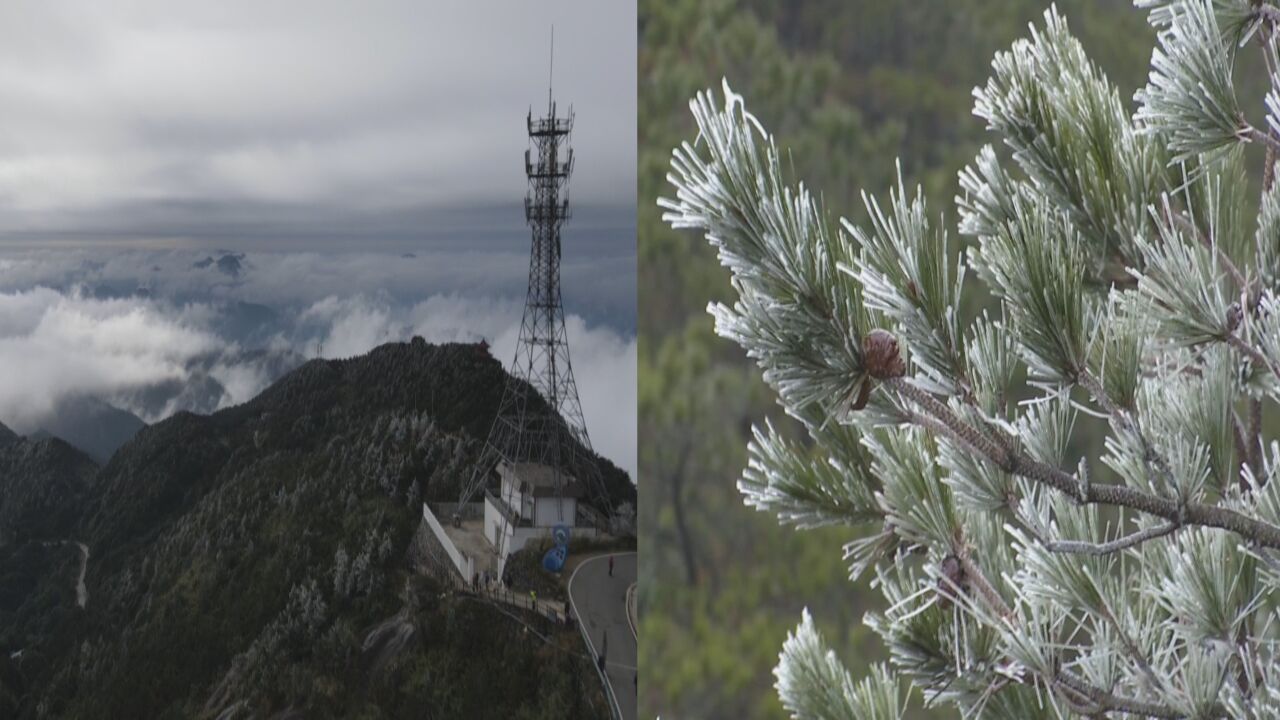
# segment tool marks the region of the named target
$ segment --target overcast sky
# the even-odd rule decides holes
[[[579,239],[598,230],[615,250],[620,232],[634,229],[636,139],[636,9],[634,0],[370,1],[355,3],[306,0],[181,3],[154,0],[87,2],[4,3],[0,10],[0,242],[27,245],[37,242],[214,244],[237,248],[389,243],[398,248],[478,230],[484,242],[523,231],[525,114],[546,108],[551,24],[556,24],[555,94],[562,108],[574,106],[576,170],[570,194],[582,220],[567,231]]]
[[[589,429],[598,449],[634,474],[636,467],[635,432],[635,406],[636,0],[364,0],[360,2],[238,0],[200,3],[84,2],[0,3],[0,420],[27,432],[42,427],[62,399],[87,394],[119,403],[156,383],[193,382],[192,361],[213,354],[228,403],[244,402],[270,381],[238,352],[265,347],[311,357],[345,357],[418,334],[434,341],[490,339],[500,360],[511,361],[525,292],[530,237],[523,215],[526,112],[546,109],[551,25],[555,23],[555,96],[562,111],[574,106],[576,170],[569,186],[574,216],[564,231],[563,281],[570,341]]]

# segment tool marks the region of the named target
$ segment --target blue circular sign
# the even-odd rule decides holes
[[[558,546],[568,546],[571,535],[571,532],[568,526],[562,524],[554,527],[553,530],[553,538]]]

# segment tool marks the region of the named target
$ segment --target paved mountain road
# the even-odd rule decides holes
[[[45,547],[51,547],[59,545],[77,545],[81,556],[79,574],[76,587],[77,601],[77,606],[84,609],[87,605],[88,599],[88,593],[85,579],[90,552],[88,547],[85,543],[69,540],[61,541],[45,541],[41,544]]]
[[[634,720],[637,716],[636,670],[637,664],[637,643],[628,619],[627,596],[629,587],[637,582],[637,557],[635,552],[591,556],[578,565],[570,578],[569,592],[574,615],[586,631],[590,651],[594,657],[605,651],[607,676],[624,720]],[[608,576],[608,557],[614,557],[613,577]]]
[[[87,607],[88,595],[87,587],[85,583],[85,577],[87,569],[87,564],[90,554],[88,546],[81,542],[76,542],[81,554],[81,558],[78,582],[77,585],[77,603],[79,607],[83,608]]]

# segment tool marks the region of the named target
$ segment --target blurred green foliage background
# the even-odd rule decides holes
[[[862,0],[641,0],[639,24],[639,189],[641,582],[640,717],[677,718],[783,718],[771,674],[784,638],[807,605],[829,641],[856,676],[885,655],[876,637],[861,624],[864,613],[881,602],[877,590],[847,582],[841,547],[854,534],[847,529],[795,532],[744,506],[735,484],[743,466],[750,425],[768,418],[790,427],[756,370],[737,346],[714,335],[706,304],[733,298],[727,278],[704,239],[664,226],[655,200],[672,192],[665,179],[672,147],[694,138],[687,102],[699,89],[716,88],[725,77],[791,156],[796,176],[824,197],[830,216],[862,221],[861,190],[886,198],[898,157],[908,185],[920,184],[960,251],[953,224],[957,174],[984,143],[996,142],[972,115],[971,89],[987,80],[991,58],[1038,23],[1047,4],[1020,0],[924,0],[910,3]],[[1128,99],[1145,78],[1154,36],[1142,13],[1121,0],[1065,0],[1057,4],[1091,55]],[[915,696],[912,717],[948,717],[947,713],[922,711]]]

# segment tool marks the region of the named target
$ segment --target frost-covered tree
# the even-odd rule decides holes
[[[349,596],[348,581],[349,555],[343,546],[340,545],[336,552],[334,557],[333,578],[334,598],[345,598]]]
[[[920,689],[926,702],[955,704],[968,717],[1280,718],[1280,481],[1280,444],[1268,436],[1263,418],[1280,397],[1280,188],[1273,182],[1280,139],[1279,8],[1256,0],[1140,0],[1158,34],[1148,85],[1137,93],[1132,113],[1052,9],[1027,39],[995,57],[990,82],[975,90],[976,112],[1003,141],[1004,149],[984,148],[960,177],[959,228],[969,251],[957,255],[919,196],[897,184],[884,203],[864,195],[869,223],[832,225],[819,199],[786,177],[773,139],[725,84],[722,104],[708,91],[690,103],[700,134],[672,154],[673,199],[660,201],[672,226],[703,231],[731,273],[738,301],[709,307],[719,333],[744,347],[812,443],[769,425],[756,429],[740,487],[747,503],[800,528],[839,524],[858,529],[844,550],[854,580],[868,576],[887,598],[887,610],[866,619],[890,649],[891,662],[857,683],[823,643],[808,613],[783,648],[775,676],[783,704],[798,718],[897,718],[903,713],[902,681]],[[1271,74],[1272,92],[1247,104],[1238,97],[1232,77],[1238,54],[1261,53]],[[975,273],[1000,309],[971,316],[962,309]],[[1265,169],[1249,177],[1244,149],[1265,148]]]

